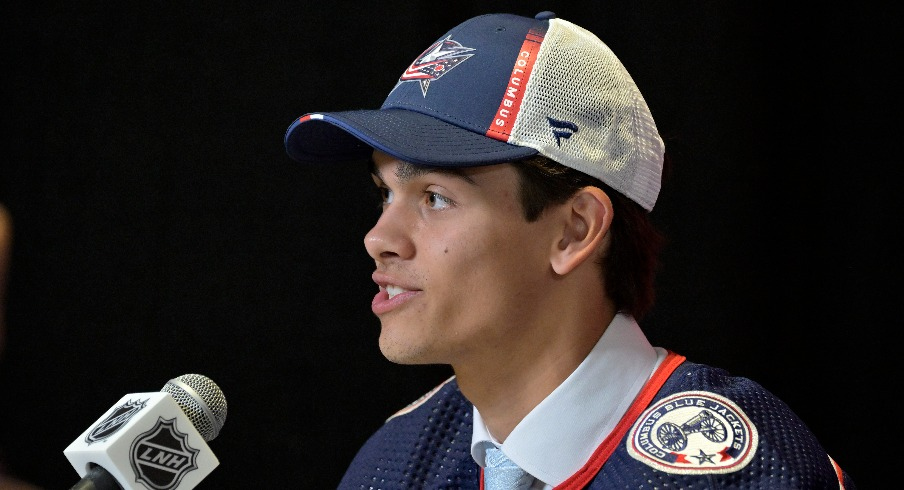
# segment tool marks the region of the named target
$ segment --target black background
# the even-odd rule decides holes
[[[653,343],[756,380],[788,402],[820,437],[830,454],[865,488],[876,488],[880,477],[869,463],[900,450],[889,433],[898,415],[877,388],[897,372],[886,367],[898,321],[897,195],[900,157],[895,140],[880,131],[891,116],[892,77],[887,70],[892,17],[880,11],[800,8],[756,2],[676,2],[651,0],[624,2],[247,2],[5,3],[2,9],[3,148],[0,199],[13,214],[15,236],[7,302],[7,337],[0,363],[0,444],[11,472],[49,489],[68,488],[79,478],[61,451],[126,393],[158,391],[168,379],[186,373],[202,373],[221,385],[230,407],[223,433],[209,445],[222,463],[202,484],[204,488],[334,488],[355,451],[386,417],[451,374],[444,366],[396,366],[383,359],[377,347],[378,323],[370,311],[372,262],[363,248],[363,237],[378,213],[362,166],[302,167],[284,155],[283,133],[303,112],[377,107],[408,63],[446,30],[474,15],[502,11],[531,15],[547,9],[596,33],[619,55],[645,95],[675,163],[652,216],[669,238],[658,283],[658,307],[642,323]]]

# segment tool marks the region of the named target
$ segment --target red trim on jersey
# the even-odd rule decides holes
[[[600,445],[585,465],[581,469],[555,488],[556,490],[581,489],[592,480],[620,443],[624,436],[630,429],[637,419],[649,405],[656,394],[672,373],[686,358],[670,351],[667,356],[647,383],[614,429]]]
[[[835,462],[833,458],[829,457],[831,463],[835,471],[839,484],[839,490],[845,490],[843,472],[839,465]]]
[[[600,445],[584,466],[560,485],[555,487],[555,490],[561,490],[582,489],[594,478],[601,468],[618,446],[624,436],[637,419],[649,405],[654,397],[661,387],[677,367],[685,361],[685,357],[669,351],[667,356],[645,385],[625,414],[610,434]],[[480,483],[479,490],[485,490],[484,477],[484,468],[480,467],[479,481]],[[836,471],[840,470],[836,466]]]
[[[389,421],[401,415],[407,414],[422,405],[433,396],[454,379],[456,375],[452,375],[444,381],[430,390],[430,391],[421,396],[417,399],[398,411],[388,418],[384,423]]]
[[[524,92],[535,64],[538,52],[544,38],[545,32],[531,30],[527,34],[513,66],[511,74],[500,104],[487,131],[485,136],[505,142],[508,142],[524,96]]]

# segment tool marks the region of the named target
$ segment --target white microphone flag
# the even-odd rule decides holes
[[[96,465],[102,466],[127,490],[189,490],[199,484],[220,463],[204,439],[170,393],[165,392],[130,393],[123,397],[64,450],[64,454],[82,478]]]

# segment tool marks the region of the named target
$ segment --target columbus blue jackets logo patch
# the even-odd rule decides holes
[[[122,427],[136,414],[146,406],[147,400],[128,401],[122,405],[115,408],[108,416],[89,431],[85,438],[85,442],[89,444],[106,440]]]
[[[399,83],[404,82],[419,81],[422,93],[425,98],[431,81],[438,79],[472,56],[475,49],[462,46],[459,42],[452,40],[450,36],[433,44],[418,57],[405,71],[400,78]]]
[[[176,419],[165,419],[159,416],[156,424],[152,429],[140,435],[132,442],[129,454],[131,466],[135,474],[136,480],[152,490],[169,490],[178,486],[185,474],[197,468],[196,461],[197,455],[200,451],[189,446],[187,442],[188,435],[179,431],[176,426]]]
[[[688,391],[673,395],[658,402],[645,411],[634,425],[627,441],[629,454],[634,458],[656,469],[670,473],[687,474],[728,473],[740,470],[750,462],[757,448],[758,438],[756,428],[745,413],[735,404],[725,397],[709,392]]]

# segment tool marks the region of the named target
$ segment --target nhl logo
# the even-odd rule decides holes
[[[145,407],[148,399],[134,401],[130,400],[118,407],[116,407],[110,415],[100,422],[86,434],[85,440],[89,445],[96,442],[104,441],[116,432],[122,427],[136,414]]]
[[[158,420],[152,429],[140,435],[132,442],[130,450],[130,463],[136,476],[136,480],[152,490],[170,490],[177,487],[186,473],[197,468],[196,459],[199,450],[190,447],[187,443],[188,435],[179,431],[176,427],[176,419],[164,419],[158,416]]]

